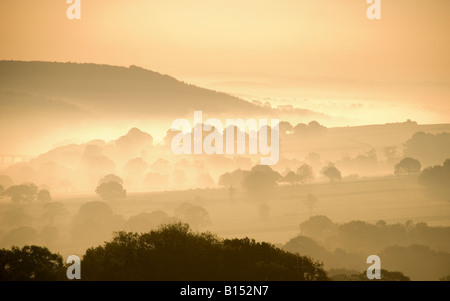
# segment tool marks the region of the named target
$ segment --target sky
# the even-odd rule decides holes
[[[81,20],[70,20],[65,16],[69,5],[63,0],[1,0],[0,5],[0,60],[31,60],[98,63],[123,66],[136,65],[175,77],[187,82],[237,95],[249,100],[254,99],[269,101],[274,105],[288,104],[346,118],[355,124],[392,122],[412,119],[422,123],[450,123],[450,17],[450,0],[421,1],[395,0],[381,2],[381,20],[369,20],[365,14],[369,4],[364,0],[281,0],[277,1],[259,0],[199,0],[181,1],[111,0],[81,1]]]

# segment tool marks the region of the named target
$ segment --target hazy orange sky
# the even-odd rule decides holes
[[[109,0],[81,1],[81,20],[67,20],[66,13],[67,5],[65,0],[1,0],[0,5],[0,59],[88,62],[127,66],[134,64],[159,72],[169,74],[185,81],[251,98],[264,97],[275,104],[286,103],[321,111],[331,115],[363,116],[368,123],[385,122],[397,118],[399,122],[411,118],[425,123],[450,122],[450,17],[450,0],[421,1],[395,0],[382,0],[382,20],[368,20],[366,16],[366,0],[283,0],[277,1],[257,0],[222,0],[158,1],[136,0],[125,1]]]

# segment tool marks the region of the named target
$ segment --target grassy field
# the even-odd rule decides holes
[[[415,222],[425,222],[432,226],[450,226],[450,203],[436,201],[426,197],[423,190],[416,182],[416,177],[384,177],[382,178],[371,178],[338,183],[318,183],[306,185],[287,185],[278,187],[272,196],[268,196],[266,203],[269,208],[269,219],[262,219],[258,212],[258,208],[263,202],[254,199],[244,192],[239,192],[231,199],[225,189],[212,189],[130,194],[127,201],[110,204],[115,214],[119,214],[126,218],[142,212],[150,212],[156,210],[163,210],[171,216],[180,203],[187,202],[204,207],[209,213],[213,224],[198,230],[209,230],[223,237],[248,236],[276,243],[283,243],[298,233],[300,223],[309,218],[310,214],[315,215],[324,215],[336,222],[347,222],[353,220],[361,220],[369,222],[375,222],[382,219],[389,223],[404,222],[409,219]],[[61,200],[73,215],[81,203],[96,199],[95,195],[79,198]],[[308,193],[314,194],[319,200],[310,213],[309,208],[302,202]]]
[[[317,183],[306,185],[291,185],[279,186],[272,195],[267,195],[265,203],[268,207],[268,217],[264,218],[259,214],[259,207],[264,202],[254,199],[244,192],[237,192],[232,200],[225,189],[212,189],[129,194],[126,201],[109,203],[114,213],[120,215],[125,219],[143,212],[161,210],[172,216],[176,208],[183,202],[187,202],[204,207],[209,213],[212,223],[208,226],[195,229],[201,231],[210,231],[224,238],[248,236],[259,241],[266,241],[276,244],[284,244],[299,233],[299,224],[308,219],[310,215],[325,215],[335,222],[342,223],[354,220],[361,220],[373,223],[381,219],[389,223],[404,222],[411,219],[414,223],[425,222],[431,226],[450,226],[450,203],[428,199],[419,185],[416,177],[385,177],[363,179],[338,183]],[[70,222],[83,203],[99,199],[95,194],[60,198],[55,197],[54,201],[62,202],[69,213],[58,219],[56,225],[60,230],[61,243],[59,245],[63,254],[76,252],[83,253],[84,250],[65,249],[65,242],[69,245]],[[40,218],[42,214],[42,206],[36,203],[27,205],[27,213],[35,218],[30,226],[40,230]],[[303,202],[308,193],[314,194],[319,200],[311,211]],[[8,201],[2,200],[0,214],[12,206]],[[5,235],[10,229],[0,229]]]

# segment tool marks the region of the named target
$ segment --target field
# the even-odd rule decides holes
[[[413,177],[394,177],[370,178],[338,183],[316,183],[305,185],[285,185],[277,187],[272,196],[267,197],[265,214],[261,213],[261,201],[257,201],[244,192],[237,192],[231,199],[226,189],[211,189],[129,194],[127,200],[109,203],[114,214],[121,215],[125,220],[140,213],[161,210],[172,216],[175,210],[181,203],[186,202],[203,207],[208,211],[211,221],[211,225],[195,228],[199,231],[210,231],[223,238],[240,237],[248,237],[277,244],[283,244],[300,233],[299,224],[313,215],[325,215],[335,222],[340,223],[358,220],[374,223],[379,220],[385,220],[388,224],[401,223],[411,219],[414,223],[425,222],[430,226],[450,226],[450,204],[428,199],[420,186],[416,184],[417,178]],[[66,254],[85,251],[80,249],[75,250],[65,248],[71,245],[69,239],[70,223],[82,204],[99,198],[94,195],[81,195],[61,198],[55,196],[54,200],[63,203],[68,213],[59,219],[61,243],[56,251]],[[36,218],[31,226],[39,230],[39,218],[42,214],[42,206],[38,204],[28,204],[27,213]],[[311,210],[303,203],[308,193],[314,194],[318,200]],[[14,205],[3,200],[0,208],[2,212]]]

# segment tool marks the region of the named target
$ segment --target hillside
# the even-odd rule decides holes
[[[206,112],[215,113],[231,112],[240,113],[269,113],[266,109],[229,95],[201,88],[181,82],[172,77],[134,66],[128,68],[103,65],[47,62],[0,61],[0,91],[21,93],[65,101],[91,112],[101,114],[124,114],[150,117],[162,114],[170,117],[190,113],[197,108]]]
[[[202,110],[204,118],[281,118],[285,115],[306,121],[333,118],[326,115],[299,108],[288,111],[276,109],[246,101],[227,94],[206,89],[182,82],[172,77],[135,66],[123,67],[105,65],[49,62],[0,61],[0,140],[2,144],[0,154],[17,153],[35,155],[46,150],[58,143],[72,137],[81,140],[96,138],[95,131],[106,132],[114,135],[133,126],[137,126],[148,129],[155,128],[166,130],[175,118],[192,118],[194,110]],[[27,139],[17,139],[17,137],[33,137],[32,143]]]

